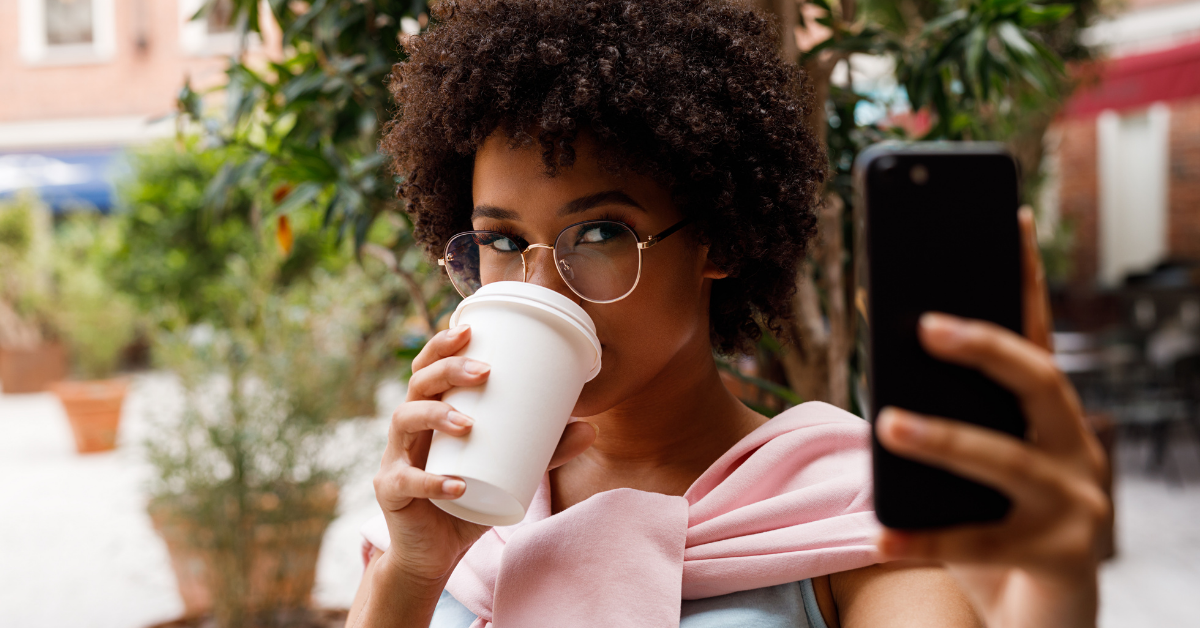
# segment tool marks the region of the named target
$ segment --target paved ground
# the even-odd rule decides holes
[[[138,376],[124,416],[119,450],[82,457],[74,453],[67,423],[57,402],[48,395],[0,395],[0,626],[16,628],[138,628],[177,617],[182,610],[164,546],[154,532],[144,510],[147,469],[138,447],[152,423],[150,417],[178,411],[178,395],[171,378],[160,375]],[[1104,567],[1101,628],[1163,628],[1200,626],[1200,471],[1200,453],[1182,445],[1170,457],[1175,478],[1170,484],[1156,474],[1141,473],[1143,454],[1136,445],[1123,448],[1117,493],[1120,557]],[[328,530],[321,554],[315,597],[320,606],[345,607],[350,603],[360,575],[358,527],[374,509],[368,471],[343,491],[342,514]],[[386,424],[377,420],[363,428],[382,436]],[[392,389],[383,396],[395,400],[398,391]]]

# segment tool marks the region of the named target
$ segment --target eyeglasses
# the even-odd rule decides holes
[[[470,231],[455,235],[447,242],[443,258],[438,260],[439,265],[444,266],[453,285],[463,297],[468,297],[482,286],[499,281],[527,281],[529,265],[525,254],[536,248],[550,249],[558,272],[569,288],[582,299],[596,303],[610,303],[623,299],[633,291],[640,279],[642,250],[651,248],[686,225],[689,219],[685,219],[641,242],[633,229],[624,223],[608,220],[586,221],[569,226],[561,231],[553,246],[539,243],[528,244],[519,238],[494,231]]]

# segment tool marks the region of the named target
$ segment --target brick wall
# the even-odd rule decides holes
[[[115,53],[110,60],[97,63],[62,65],[29,65],[19,56],[18,0],[0,0],[0,122],[72,118],[165,114],[172,111],[175,97],[186,76],[190,76],[195,87],[213,86],[223,82],[226,58],[220,56],[198,57],[185,53],[180,45],[179,3],[175,0],[113,0],[115,15]],[[146,43],[139,47],[139,38]]]
[[[1062,134],[1059,149],[1059,179],[1060,217],[1074,226],[1074,247],[1070,283],[1079,286],[1089,286],[1094,282],[1098,268],[1098,229],[1099,191],[1097,179],[1097,141],[1095,118],[1069,118],[1056,123]]]
[[[1168,251],[1173,258],[1200,261],[1200,97],[1171,104],[1170,153],[1170,188],[1168,194]]]
[[[1056,124],[1063,134],[1060,150],[1060,215],[1075,226],[1075,247],[1072,258],[1073,265],[1070,283],[1078,287],[1094,285],[1098,269],[1098,222],[1099,202],[1096,123],[1095,117],[1061,119]],[[1200,261],[1200,98],[1171,102],[1167,242],[1168,255],[1173,259]]]

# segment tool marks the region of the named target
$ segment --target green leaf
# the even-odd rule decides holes
[[[799,395],[790,389],[773,382],[757,377],[744,374],[733,366],[721,360],[717,361],[718,368],[732,375],[739,380],[756,386],[765,392],[771,394],[792,405],[797,405],[803,402],[803,398]]]
[[[307,12],[300,16],[290,25],[286,29],[283,36],[283,41],[290,43],[297,39],[300,33],[304,31],[314,19],[318,17],[325,9],[328,4],[328,0],[317,0],[310,5]]]
[[[1023,7],[1020,12],[1020,21],[1022,25],[1027,27],[1046,26],[1059,23],[1074,12],[1074,7],[1068,4],[1038,5],[1031,4]]]
[[[923,29],[920,36],[925,37],[933,33],[946,29],[950,26],[967,19],[970,15],[967,9],[957,9],[928,22]]]
[[[967,50],[965,67],[968,80],[976,93],[983,91],[981,77],[983,73],[982,66],[988,35],[987,30],[982,26],[977,26],[971,30],[966,42]]]
[[[1001,22],[997,29],[997,32],[1008,48],[1020,55],[1026,57],[1031,57],[1035,55],[1036,51],[1033,45],[1027,40],[1018,27],[1011,22]]]
[[[281,214],[290,214],[297,210],[309,204],[321,194],[327,185],[321,183],[308,181],[301,183],[294,188],[283,201],[276,208],[274,213]]]

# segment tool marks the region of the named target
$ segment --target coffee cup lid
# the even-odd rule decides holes
[[[520,303],[557,314],[582,333],[594,349],[595,360],[587,375],[587,381],[593,379],[601,369],[601,348],[592,319],[578,304],[556,291],[531,283],[512,281],[500,281],[484,285],[473,294],[462,301],[456,309],[449,322],[451,327],[456,326],[460,316],[464,309],[478,303],[501,301]]]

